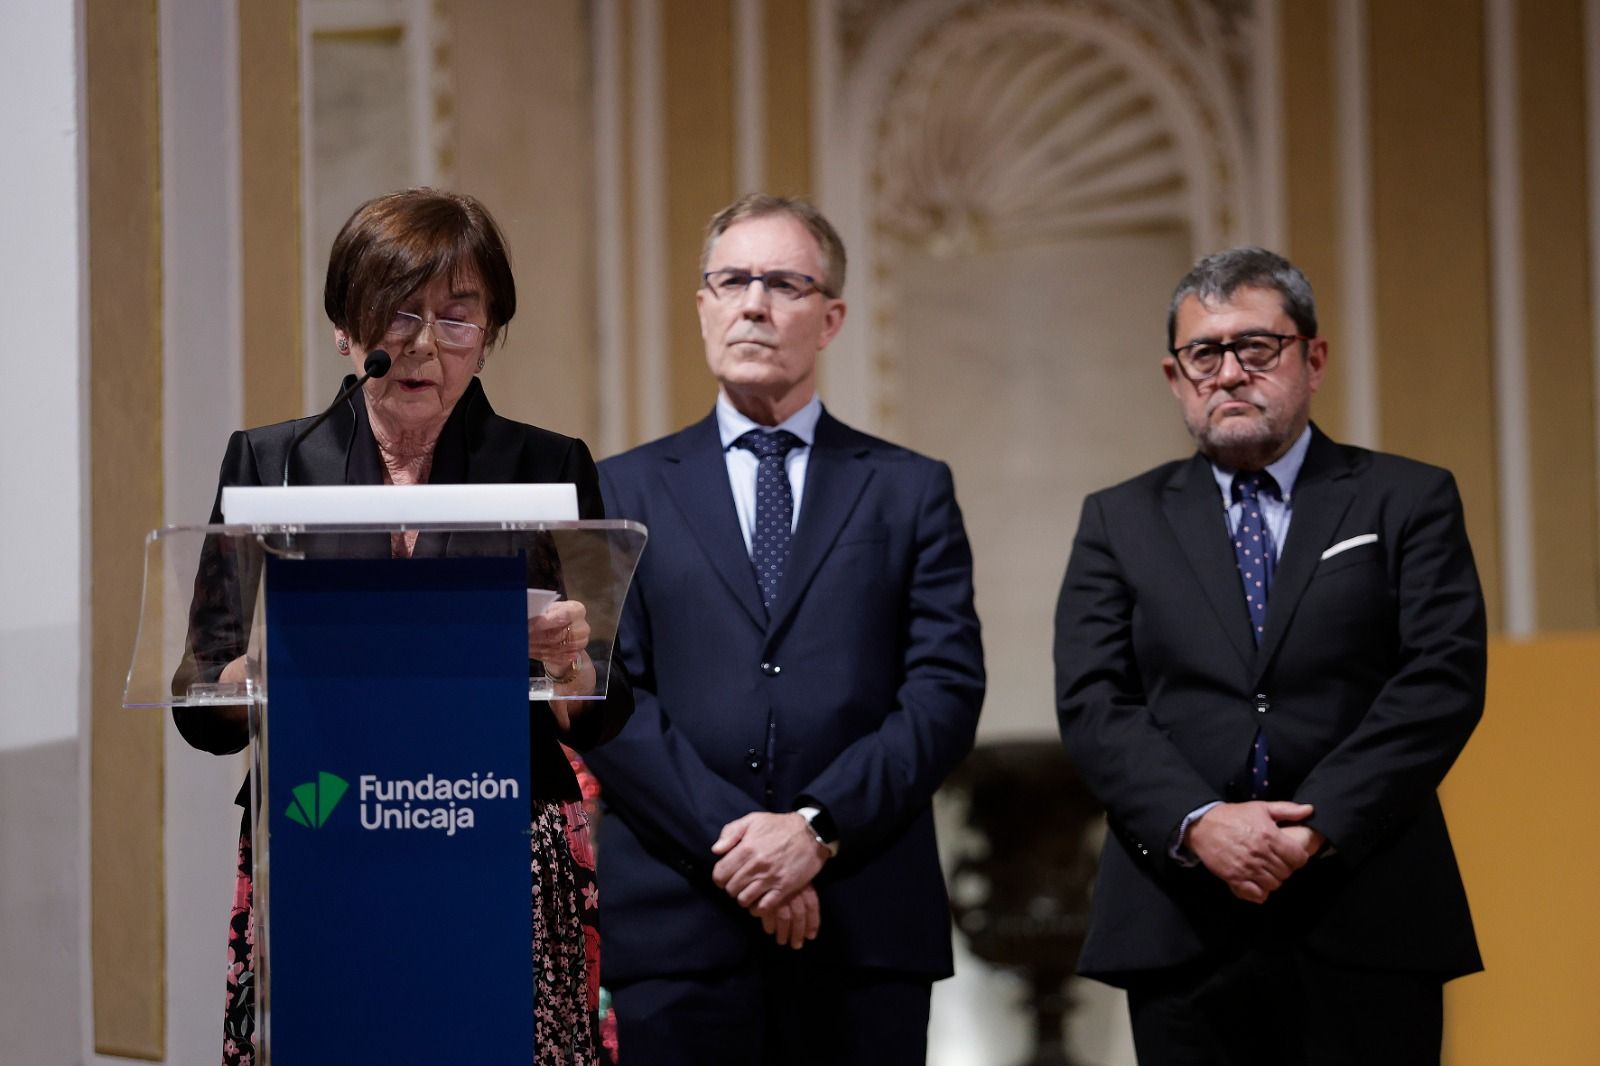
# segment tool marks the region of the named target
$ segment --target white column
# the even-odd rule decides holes
[[[224,443],[243,418],[238,24],[236,4],[207,0],[162,0],[159,10],[162,199],[163,397],[163,521],[168,524],[199,524],[209,517]],[[166,1047],[168,1064],[214,1062],[220,1054],[223,978],[239,813],[232,800],[242,775],[242,760],[216,757],[187,746],[167,716],[165,742]],[[169,619],[186,615],[187,601],[167,604]]]
[[[1534,583],[1531,472],[1525,362],[1525,303],[1522,283],[1523,235],[1521,221],[1520,142],[1517,111],[1519,96],[1516,48],[1516,0],[1485,0],[1486,71],[1490,197],[1492,322],[1493,326],[1499,506],[1505,608],[1504,631],[1510,637],[1531,636],[1537,625],[1536,587]]]
[[[733,11],[734,58],[733,83],[729,88],[735,105],[735,164],[737,195],[765,191],[766,105],[765,24],[763,0],[735,0]]]
[[[1257,175],[1260,195],[1255,224],[1258,232],[1257,243],[1279,251],[1285,247],[1288,234],[1284,121],[1280,0],[1258,0],[1255,40],[1259,61],[1255,69],[1255,113],[1258,149]]]
[[[633,441],[628,417],[630,388],[626,355],[629,340],[626,329],[629,294],[625,289],[625,181],[622,166],[626,122],[623,95],[623,71],[630,58],[621,54],[621,6],[614,0],[603,0],[593,6],[594,93],[596,244],[596,293],[599,412],[598,456],[615,455]]]
[[[1342,309],[1345,337],[1336,355],[1345,365],[1349,440],[1372,449],[1379,446],[1380,435],[1377,340],[1375,322],[1371,157],[1368,116],[1366,0],[1340,0],[1334,11],[1334,66],[1336,74],[1340,207],[1340,254],[1346,300]]]
[[[821,209],[827,214],[845,242],[852,266],[844,295],[850,310],[845,325],[818,362],[819,391],[832,414],[868,432],[890,432],[879,420],[880,376],[873,364],[878,330],[872,313],[876,303],[874,270],[876,254],[871,227],[871,195],[866,176],[873,138],[881,79],[867,80],[858,68],[845,83],[837,39],[837,0],[815,0],[810,6],[811,171]],[[907,12],[931,18],[925,7],[906,7],[898,18],[912,17]]]
[[[633,163],[635,342],[638,382],[638,428],[644,440],[654,439],[674,428],[669,425],[670,300],[680,291],[670,283],[680,265],[666,262],[666,177],[664,131],[665,81],[662,57],[662,15],[659,0],[633,0],[632,42],[633,84]]]

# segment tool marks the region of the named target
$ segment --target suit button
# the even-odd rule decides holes
[[[1268,712],[1270,705],[1266,694],[1262,693],[1257,693],[1255,697],[1256,703],[1255,710],[1259,713],[1263,714]]]
[[[763,662],[760,666],[761,671],[767,676],[774,677],[781,675],[781,667],[775,663],[767,662]]]
[[[747,754],[748,764],[751,771],[756,772],[760,770],[761,766],[761,761],[758,753],[756,749],[752,748],[747,750]]]

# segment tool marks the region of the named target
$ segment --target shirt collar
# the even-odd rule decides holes
[[[800,410],[775,427],[765,427],[754,422],[736,409],[723,393],[719,390],[715,406],[715,413],[722,447],[725,451],[741,436],[752,429],[768,431],[786,430],[794,434],[808,447],[813,444],[817,425],[823,409],[819,396],[814,393],[810,400]]]
[[[1270,474],[1278,486],[1280,497],[1286,503],[1291,500],[1294,487],[1308,450],[1312,432],[1309,422],[1300,435],[1283,456],[1266,467],[1266,472]],[[1232,503],[1232,484],[1237,471],[1214,463],[1210,464],[1225,507]]]

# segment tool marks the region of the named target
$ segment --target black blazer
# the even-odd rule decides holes
[[[649,525],[650,539],[624,611],[618,646],[634,682],[638,711],[620,735],[590,760],[609,812],[600,827],[599,875],[607,896],[601,915],[607,981],[735,966],[767,938],[756,921],[711,882],[711,846],[724,824],[753,811],[793,811],[804,798],[822,804],[835,823],[842,848],[816,879],[823,919],[818,940],[802,949],[834,962],[937,976],[952,972],[948,909],[929,800],[972,744],[984,689],[979,623],[973,608],[970,552],[947,466],[849,428],[825,413],[818,424],[780,604],[769,621],[740,530],[715,417],[600,464],[602,483],[614,512]]]
[[[595,519],[606,517],[595,465],[584,442],[495,415],[477,379],[472,380],[437,439],[430,483],[576,483],[580,518]],[[191,670],[213,679],[226,663],[244,653],[257,575],[240,573],[219,542],[212,540],[202,557],[191,614]],[[561,738],[544,704],[530,704],[532,795],[534,799],[580,799],[577,783],[558,741],[583,751],[616,735],[633,710],[632,692],[621,670],[611,674],[608,699],[591,704],[573,720],[573,734]],[[366,485],[384,482],[382,460],[369,424],[363,392],[358,391],[299,444],[291,460],[291,485]],[[221,523],[221,488],[281,484],[284,457],[292,436],[312,420],[301,419],[233,433],[228,442],[210,522]],[[210,710],[177,708],[173,712],[178,729],[190,745],[220,754],[242,750],[249,738],[240,731],[220,727],[221,719]],[[419,536],[414,556],[453,555],[445,534]],[[354,546],[357,552],[388,558],[388,538],[380,534]]]
[[[1454,479],[1446,470],[1334,442],[1315,429],[1293,496],[1293,517],[1274,580],[1262,644],[1254,647],[1217,485],[1203,456],[1169,464],[1086,499],[1058,605],[1055,652],[1059,725],[1068,753],[1110,812],[1082,973],[1124,984],[1135,972],[1174,966],[1249,936],[1287,937],[1346,964],[1456,976],[1482,968],[1471,920],[1436,790],[1482,714],[1485,679],[1485,612]],[[1207,802],[1246,798],[1246,759],[1257,727],[1269,738],[1271,797],[1314,804],[1313,825],[1335,850],[1298,871],[1263,907],[1237,901],[1210,872],[1172,862],[1167,849],[1184,815]],[[1323,554],[1343,542],[1371,532],[1377,540]]]

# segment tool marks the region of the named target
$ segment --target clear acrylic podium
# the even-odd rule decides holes
[[[530,745],[558,699],[580,724],[585,702],[607,698],[618,618],[647,534],[636,522],[610,521],[187,526],[162,528],[147,537],[143,610],[123,703],[129,708],[187,708],[188,719],[204,713],[252,749],[249,820],[254,848],[256,1038],[260,1063],[528,1061],[533,1049],[529,833]],[[575,670],[551,679],[528,651],[529,619],[557,599],[581,601],[592,633]],[[391,536],[416,533],[411,558],[392,558]]]

